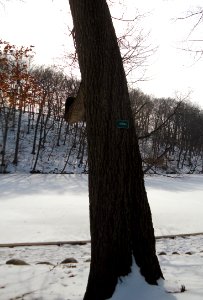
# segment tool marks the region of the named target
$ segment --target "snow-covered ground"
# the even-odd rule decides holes
[[[87,175],[45,175],[8,174],[0,176],[0,243],[56,241],[85,240],[90,239],[89,228]],[[35,299],[52,300],[81,300],[85,290],[89,271],[90,243],[84,245],[40,246],[9,248],[0,248],[0,300],[22,299],[27,300]],[[184,238],[180,237],[173,239],[157,239],[157,252],[166,281],[159,282],[157,287],[147,285],[142,278],[136,265],[132,266],[132,274],[125,278],[118,285],[112,300],[203,300],[203,235]],[[183,177],[149,176],[145,178],[148,196],[152,212],[156,237],[157,235],[203,232],[203,175],[188,175]],[[23,266],[7,265],[6,261],[13,258],[21,259],[30,264]],[[64,258],[74,257],[79,263],[61,264]],[[182,284],[187,290],[183,293],[178,293]],[[51,265],[36,263],[48,261]]]

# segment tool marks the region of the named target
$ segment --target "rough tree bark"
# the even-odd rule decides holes
[[[83,83],[83,92],[86,110],[86,119],[88,146],[89,178],[90,221],[91,241],[91,264],[87,288],[84,298],[86,300],[103,300],[111,297],[114,291],[119,277],[128,274],[131,270],[133,256],[147,282],[151,284],[156,284],[157,280],[163,276],[160,268],[155,249],[155,241],[150,209],[145,189],[141,161],[133,117],[131,110],[126,78],[118,45],[108,6],[105,0],[69,0],[73,21],[76,46]],[[117,128],[117,120],[128,120],[130,128]]]

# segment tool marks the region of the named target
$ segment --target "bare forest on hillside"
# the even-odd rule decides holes
[[[52,67],[32,67],[30,61],[32,57],[32,47],[17,49],[8,43],[6,45],[1,42],[4,46],[0,59],[0,155],[0,173],[20,171],[36,173],[88,173],[87,140],[85,122],[70,124],[64,121],[65,103],[67,96],[76,96],[80,83],[75,79]],[[180,101],[176,99],[154,98],[143,93],[139,90],[130,89],[130,96],[143,163],[143,169],[145,173],[203,173],[203,137],[202,133],[203,123],[203,113],[200,108],[184,100]]]

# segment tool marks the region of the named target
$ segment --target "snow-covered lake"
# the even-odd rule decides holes
[[[90,239],[89,226],[88,180],[87,175],[41,175],[9,174],[0,176],[0,243],[17,242],[27,242],[77,240],[85,240]],[[155,232],[156,236],[168,234],[174,234],[198,232],[203,232],[203,176],[194,175],[174,178],[162,176],[147,176],[145,180],[149,201],[151,207]]]
[[[88,203],[88,182],[87,175],[45,175],[8,174],[0,176],[0,243],[81,240],[90,240],[89,228]],[[0,248],[0,300],[21,299],[29,300],[33,299],[58,300],[81,300],[85,290],[89,270],[90,244],[80,246],[65,245],[60,247],[52,246],[5,248]],[[203,235],[194,237],[157,240],[157,252],[166,281],[160,281],[159,287],[152,287],[146,284],[140,274],[135,264],[133,267],[132,274],[122,281],[124,282],[118,285],[112,300],[203,300]],[[180,177],[148,176],[145,179],[149,201],[151,208],[156,236],[172,234],[203,232],[203,175],[185,175]],[[26,266],[5,265],[5,261],[12,258],[18,258],[26,260],[30,265]],[[60,262],[67,257],[75,257],[79,263],[71,266],[60,265]],[[181,285],[186,285],[186,293],[176,293]],[[40,261],[48,261],[54,265],[35,265]],[[159,255],[162,251],[166,255]]]

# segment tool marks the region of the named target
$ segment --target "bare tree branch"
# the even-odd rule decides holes
[[[140,140],[148,138],[154,134],[159,130],[165,126],[165,125],[176,113],[181,104],[182,104],[183,100],[181,100],[177,105],[172,113],[168,116],[164,122],[163,122],[157,127],[152,131],[149,133],[143,136],[138,137],[139,141]]]
[[[199,42],[203,42],[203,40],[202,39],[190,38],[197,30],[200,26],[200,24],[203,24],[203,8],[201,7],[200,7],[196,9],[198,10],[196,11],[189,11],[186,16],[180,17],[176,19],[179,20],[186,20],[190,19],[193,23],[192,27],[189,32],[185,40],[186,43],[192,43],[186,48],[182,48],[182,50],[187,51],[196,55],[200,55],[199,56],[200,59],[203,53],[203,45],[201,48],[200,43],[196,49],[194,49],[194,45],[193,43]]]

